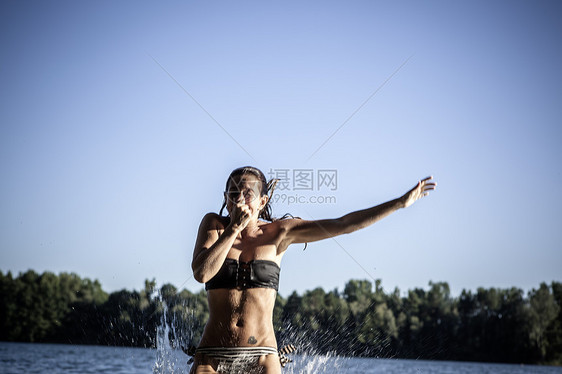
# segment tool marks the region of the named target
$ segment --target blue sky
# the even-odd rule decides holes
[[[557,1],[375,2],[366,1],[280,2],[40,2],[3,1],[0,6],[0,271],[67,271],[100,280],[105,290],[140,289],[146,277],[195,291],[202,287],[191,278],[190,262],[197,229],[203,214],[220,209],[225,179],[233,168],[250,164],[267,172],[285,170],[337,170],[337,189],[280,190],[273,214],[280,216],[287,212],[306,219],[335,217],[398,197],[426,175],[435,175],[439,189],[429,197],[360,232],[312,244],[303,252],[301,246],[292,246],[283,261],[280,292],[284,296],[320,286],[326,290],[341,289],[348,279],[382,279],[384,289],[426,287],[429,281],[448,281],[454,294],[479,287],[518,287],[529,290],[543,281],[562,280],[561,190],[562,90],[562,5]],[[282,195],[303,197],[307,203],[282,203]]]

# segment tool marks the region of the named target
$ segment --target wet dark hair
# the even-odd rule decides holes
[[[268,183],[265,176],[262,171],[257,168],[250,166],[244,166],[236,169],[232,171],[227,180],[225,188],[225,192],[228,190],[230,182],[236,177],[248,174],[255,176],[260,181],[260,197],[268,194],[269,198],[264,208],[260,212],[258,217],[267,221],[272,222],[276,219],[271,216],[272,212],[270,203],[273,192],[278,181],[278,179],[271,179]],[[219,213],[221,216],[227,202],[225,197]]]

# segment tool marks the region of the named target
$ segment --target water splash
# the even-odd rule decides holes
[[[289,322],[285,322],[278,337],[283,344],[290,343],[297,346],[297,352],[288,356],[294,361],[287,364],[282,371],[283,374],[314,374],[318,373],[333,374],[341,372],[342,365],[349,359],[343,357],[337,356],[334,351],[322,351],[318,343],[330,340],[337,341],[337,337],[323,334],[306,334],[300,329]]]
[[[346,359],[344,358],[338,357],[331,354],[326,354],[324,355],[304,353],[304,354],[293,356],[293,362],[289,364],[282,370],[283,374],[310,374],[323,373],[327,374],[338,373],[340,372],[341,361]]]
[[[183,305],[183,310],[173,306],[169,307],[160,292],[156,291],[154,299],[158,301],[161,312],[160,322],[157,326],[156,337],[156,357],[153,367],[153,374],[188,374],[191,366],[187,363],[188,357],[181,349],[195,343],[194,333],[196,321],[189,305]],[[306,334],[301,330],[293,326],[289,323],[285,323],[280,341],[297,345],[298,351],[289,355],[293,361],[281,370],[283,374],[333,374],[338,373],[348,364],[348,358],[338,356],[333,352],[321,351],[318,346],[318,341],[330,341],[337,344],[338,338],[331,333],[317,334]]]
[[[157,347],[156,352],[156,360],[153,369],[153,374],[181,374],[188,373],[187,357],[177,346],[177,344],[180,340],[176,332],[175,314],[174,317],[174,321],[170,324],[167,319],[168,309],[166,302],[158,295],[160,301],[163,309],[160,323],[157,327],[157,339],[156,343]]]

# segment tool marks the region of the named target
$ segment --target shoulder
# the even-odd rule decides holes
[[[307,222],[300,218],[290,217],[291,218],[280,219],[273,222],[277,227],[277,233],[279,242],[278,247],[278,253],[282,253],[294,242],[295,232],[299,231],[297,228],[301,226],[303,222]]]
[[[302,225],[305,221],[298,217],[292,217],[288,218],[280,219],[273,222],[277,225],[280,234],[285,238],[292,232],[297,228]]]
[[[287,218],[282,218],[278,220],[274,221],[274,222],[278,224],[280,228],[286,229],[290,229],[295,227],[301,224],[305,221],[299,217],[289,217]]]
[[[209,229],[218,229],[226,227],[228,225],[229,219],[228,217],[221,216],[216,213],[212,212],[209,212],[203,216],[200,226]]]

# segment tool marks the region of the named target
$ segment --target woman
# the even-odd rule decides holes
[[[289,244],[312,242],[355,231],[368,226],[395,211],[409,206],[436,188],[431,176],[424,179],[402,197],[368,209],[353,212],[336,219],[309,221],[297,218],[272,220],[269,199],[275,183],[267,183],[265,176],[258,168],[244,167],[233,171],[227,180],[223,206],[219,214],[211,213],[205,215],[200,225],[193,256],[192,269],[196,280],[206,285],[210,315],[195,355],[191,373],[281,373],[272,318],[278,285],[281,260]],[[220,215],[225,206],[229,216]]]

